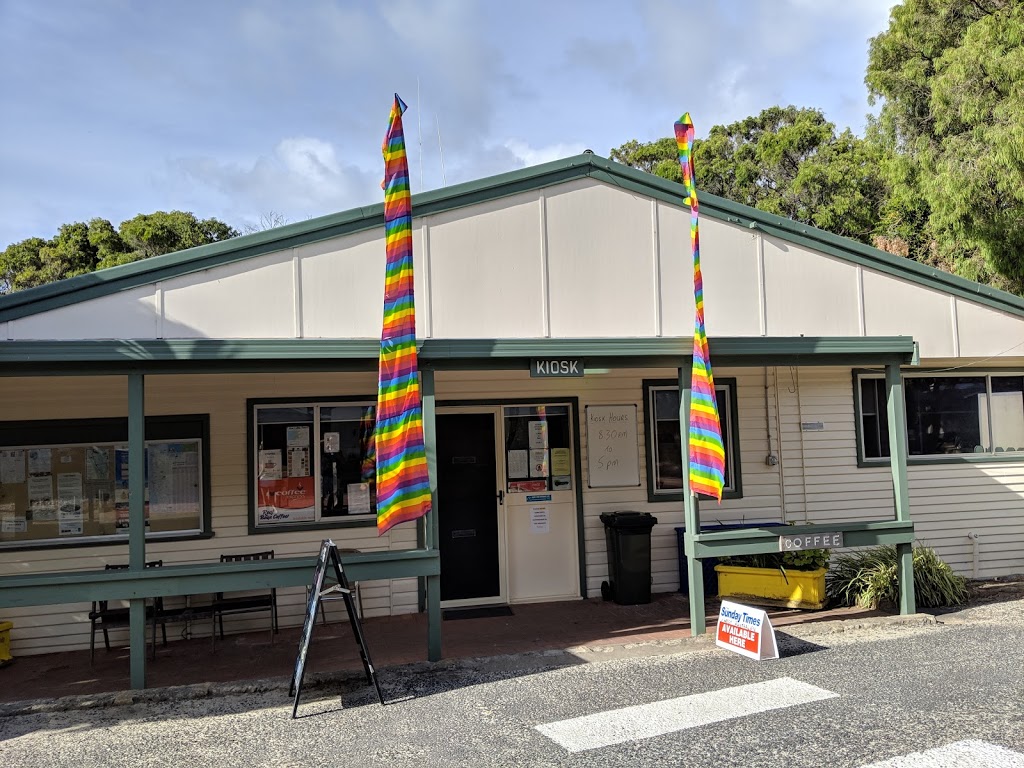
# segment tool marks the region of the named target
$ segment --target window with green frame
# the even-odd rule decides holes
[[[129,465],[127,419],[105,418],[95,419],[0,422],[0,548],[13,548],[108,544],[127,541],[130,521],[128,487]],[[197,415],[147,417],[145,427],[145,530],[147,539],[194,538],[210,536],[209,452],[209,416]]]
[[[373,525],[376,518],[376,471],[373,436],[377,403],[368,398],[299,400],[249,400],[250,448],[250,495],[253,510],[252,527],[254,531],[276,530],[285,527],[326,527],[340,525]]]
[[[680,427],[678,382],[674,380],[643,380],[645,437],[647,449],[647,465],[648,497],[650,501],[681,500],[683,487],[682,466],[683,433]],[[736,398],[736,379],[715,380],[717,401],[726,456],[723,498],[742,498],[742,489],[739,456],[738,416]]]
[[[977,458],[1024,453],[1024,374],[1009,372],[972,373],[965,375],[960,372],[916,372],[903,374],[903,382],[907,429],[908,455],[912,457],[940,459],[966,455]],[[857,373],[855,377],[858,418],[857,422],[859,455],[864,463],[887,462],[890,456],[886,401],[886,386],[884,376],[876,373]]]

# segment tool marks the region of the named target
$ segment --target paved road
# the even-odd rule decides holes
[[[741,766],[917,768],[955,766],[1024,767],[1024,600],[976,608],[932,626],[871,627],[839,634],[815,634],[810,625],[797,630],[802,638],[782,637],[783,659],[757,663],[705,645],[679,653],[681,646],[599,655],[600,661],[584,663],[567,654],[531,655],[430,669],[424,667],[380,672],[388,707],[379,706],[369,688],[352,685],[340,691],[313,690],[295,722],[283,692],[14,717],[0,720],[0,766],[277,766],[587,766]]]

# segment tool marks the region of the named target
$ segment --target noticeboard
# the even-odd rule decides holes
[[[636,487],[640,484],[637,423],[637,404],[620,405],[586,405],[586,419],[588,474],[588,484],[590,488],[605,487]]]

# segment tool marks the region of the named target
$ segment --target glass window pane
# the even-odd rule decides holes
[[[653,441],[654,483],[654,492],[678,492],[684,487],[682,473],[682,439],[679,418],[679,395],[677,387],[652,388],[651,393],[655,417]],[[725,459],[724,490],[735,490],[732,478],[732,423],[731,402],[728,385],[716,384],[716,397],[726,455]]]
[[[376,474],[373,437],[375,424],[375,406],[323,406],[320,411],[321,471],[321,515],[325,517],[348,515],[376,515],[376,499],[375,488]]]
[[[985,449],[982,439],[982,423],[986,422],[985,435],[987,439],[986,385],[984,376],[955,376],[951,377],[907,377],[904,383],[906,396],[909,455],[936,455],[970,453]]]
[[[861,392],[862,414],[862,434],[864,459],[885,458],[889,456],[889,435],[886,399],[886,387],[884,379],[874,378],[861,378],[859,382]]]
[[[92,537],[126,537],[129,527],[128,478],[129,474],[128,449],[125,444],[104,444],[21,447],[0,449],[0,542],[13,544],[29,542],[51,541],[56,544]],[[199,533],[203,526],[202,440],[197,439],[147,441],[145,448],[145,525],[147,533]]]
[[[266,525],[314,521],[316,514],[315,488],[312,459],[312,439],[313,407],[266,407],[256,406],[257,482],[257,525]]]
[[[993,438],[992,443],[996,452],[1024,451],[1024,376],[991,376],[992,396],[991,416]],[[982,426],[983,444],[988,445],[988,423],[983,421]]]
[[[505,452],[507,493],[572,490],[573,485],[573,460],[570,413],[569,406],[536,405],[504,407]]]

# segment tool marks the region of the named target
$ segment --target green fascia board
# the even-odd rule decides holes
[[[278,339],[228,340],[182,340],[0,341],[0,375],[98,374],[130,372],[161,373],[260,370],[373,369],[380,353],[377,339]],[[528,367],[531,358],[572,357],[619,366],[636,365],[677,367],[688,362],[693,342],[687,338],[549,339],[428,339],[418,342],[420,365],[439,369],[489,367],[516,369]],[[719,365],[788,364],[820,365],[827,364],[870,365],[888,361],[910,362],[914,346],[912,337],[726,337],[709,340],[713,360]]]
[[[296,587],[310,584],[317,557],[300,557],[251,562],[174,565],[137,571],[127,570],[110,571],[102,570],[51,572],[0,577],[0,609],[5,608],[123,599],[148,598],[266,588]],[[347,554],[342,558],[346,574],[351,581],[357,581],[434,576],[440,574],[440,559],[438,550],[421,549]]]
[[[881,520],[875,521],[842,522],[742,529],[726,531],[703,532],[693,535],[685,534],[685,543],[688,556],[699,558],[736,556],[777,552],[780,535],[798,535],[831,532],[844,532],[844,548],[862,547],[912,543],[915,537],[913,521]]]
[[[0,297],[0,323],[106,295],[278,251],[383,226],[383,203],[377,203],[256,233],[94,272]],[[703,215],[751,229],[845,260],[1016,315],[1024,316],[1024,299],[885,252],[843,237],[707,193],[699,195]],[[681,207],[685,192],[681,185],[592,154],[584,154],[412,196],[413,215],[423,217],[588,177]]]

